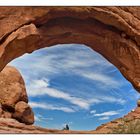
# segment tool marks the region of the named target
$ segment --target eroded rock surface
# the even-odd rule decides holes
[[[119,128],[120,130],[123,126],[123,132],[125,128],[126,130],[125,130],[126,132],[126,134],[128,130],[127,129],[130,129],[129,126],[130,128],[130,125],[134,124],[132,125],[136,125],[137,124],[140,129],[140,123],[138,125],[137,122],[140,122],[140,111],[140,107],[138,107],[134,110],[133,110],[126,115],[121,118],[119,118],[105,124],[103,124],[100,126],[96,128],[96,130],[91,131],[92,133],[97,134],[107,134],[118,133],[119,135]],[[133,133],[133,130],[129,131],[132,133]],[[132,126],[132,127],[133,128],[135,126]],[[121,134],[121,129],[120,132]]]
[[[15,104],[19,101],[29,102],[28,101],[28,99],[26,91],[25,85],[20,73],[13,67],[9,66],[8,66],[0,72],[0,102],[2,106],[8,109],[8,108],[11,109],[9,108],[14,108]]]
[[[18,102],[15,106],[15,112],[13,114],[13,118],[14,118],[20,121],[21,122],[28,124],[33,124],[34,122],[34,115],[32,111],[32,110],[28,104],[22,101]]]
[[[87,45],[102,55],[119,69],[126,79],[130,81],[137,91],[140,91],[140,26],[140,7],[0,7],[0,47],[0,70],[2,70],[6,64],[15,58],[19,57],[25,53],[30,53],[40,48],[47,47],[58,44],[71,43],[76,43],[83,44]]]
[[[10,66],[6,66],[0,73],[0,117],[5,118],[15,118],[21,122],[28,124],[33,124],[34,122],[34,115],[32,111],[32,110],[28,104],[28,99],[24,82],[21,75],[16,68]]]

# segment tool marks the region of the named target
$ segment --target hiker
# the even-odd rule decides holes
[[[69,130],[69,127],[67,123],[66,126],[62,129],[65,130]]]
[[[66,126],[66,130],[69,130],[69,127],[67,123]]]

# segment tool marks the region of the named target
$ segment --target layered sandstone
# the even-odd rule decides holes
[[[0,73],[0,118],[14,118],[23,123],[28,124],[33,124],[34,122],[34,115],[32,111],[32,110],[28,104],[28,99],[25,86],[24,81],[20,73],[15,68],[10,66],[6,66]]]
[[[117,67],[126,79],[130,81],[137,91],[140,91],[140,31],[140,7],[0,7],[0,47],[0,70],[2,70],[7,63],[16,58],[26,53],[30,53],[40,48],[47,47],[57,44],[71,43],[75,43],[84,44],[90,47],[105,57],[109,61]]]

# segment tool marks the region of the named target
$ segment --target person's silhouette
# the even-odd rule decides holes
[[[69,130],[69,127],[67,123],[66,126],[61,130]]]
[[[69,127],[67,123],[66,126],[66,130],[69,130]]]

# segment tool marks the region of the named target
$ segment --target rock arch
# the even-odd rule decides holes
[[[26,53],[30,53],[38,49],[51,46],[57,44],[75,43],[84,44],[90,47],[105,57],[109,61],[117,67],[126,79],[130,81],[136,90],[140,92],[140,27],[140,7],[0,7],[0,59],[0,71],[12,60]]]

